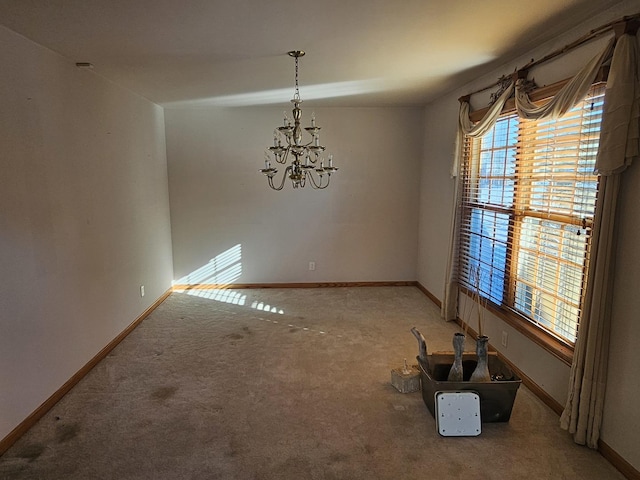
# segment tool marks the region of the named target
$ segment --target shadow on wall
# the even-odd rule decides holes
[[[214,257],[206,264],[174,282],[174,292],[242,306],[246,305],[247,295],[228,287],[242,276],[242,249],[240,243]],[[251,308],[272,313],[284,314],[283,310],[262,302],[255,301],[251,303]]]

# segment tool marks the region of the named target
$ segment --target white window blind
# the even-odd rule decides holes
[[[497,306],[511,311],[568,343],[575,342],[579,322],[589,256],[589,236],[594,216],[598,180],[594,173],[604,93],[603,87],[594,87],[586,99],[559,120],[523,120],[512,114],[503,114],[492,130],[479,139],[468,138],[465,143],[465,155],[461,171],[463,190],[459,260],[459,282]]]

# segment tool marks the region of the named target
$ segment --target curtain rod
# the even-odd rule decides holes
[[[640,13],[629,16],[626,16],[621,19],[613,21],[592,30],[587,34],[559,49],[537,60],[532,59],[531,61],[521,68],[516,70],[513,75],[517,78],[526,78],[526,71],[536,66],[574,49],[608,32],[613,31],[616,33],[616,38],[625,33],[634,33],[640,27]],[[499,80],[485,87],[476,90],[459,98],[460,102],[469,100],[471,96],[478,93],[492,88],[500,84],[501,78]]]

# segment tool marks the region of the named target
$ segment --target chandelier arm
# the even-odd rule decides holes
[[[268,184],[270,188],[277,191],[282,189],[282,184],[279,189],[274,186],[272,177],[268,177]]]
[[[284,165],[287,161],[290,149],[290,147],[287,147],[285,151],[280,160],[276,159],[277,162]]]
[[[311,181],[311,184],[314,189],[324,189],[329,185],[330,177],[328,174],[327,182],[324,186],[323,184],[323,179],[321,175],[320,178],[319,183],[316,183],[316,182],[312,173],[313,172],[309,172],[308,175]]]
[[[280,184],[278,187],[274,186],[273,182],[273,178],[271,177],[268,178],[269,186],[274,190],[279,191],[283,189],[285,181],[287,177],[287,173],[291,171],[292,167],[288,165],[284,171]]]

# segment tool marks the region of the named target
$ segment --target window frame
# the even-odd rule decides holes
[[[483,305],[491,313],[547,351],[568,365],[572,363],[574,351],[574,344],[569,343],[540,326],[536,325],[533,321],[509,305],[498,305],[489,300],[483,299]],[[530,99],[534,102],[544,102],[557,93],[570,79],[567,79],[545,87],[539,88],[529,94]],[[499,116],[511,115],[515,110],[514,99],[509,99]],[[488,107],[471,112],[469,116],[472,121],[479,121],[488,112]],[[458,282],[459,291],[472,299],[474,298],[474,292]],[[606,81],[607,71],[603,69],[592,86],[597,86]],[[511,302],[513,298],[513,286],[507,285],[505,289],[505,302]],[[513,257],[507,259],[505,272],[510,272],[513,268]],[[472,139],[464,138],[465,148],[477,148],[466,143]],[[510,225],[510,230],[514,227]]]

